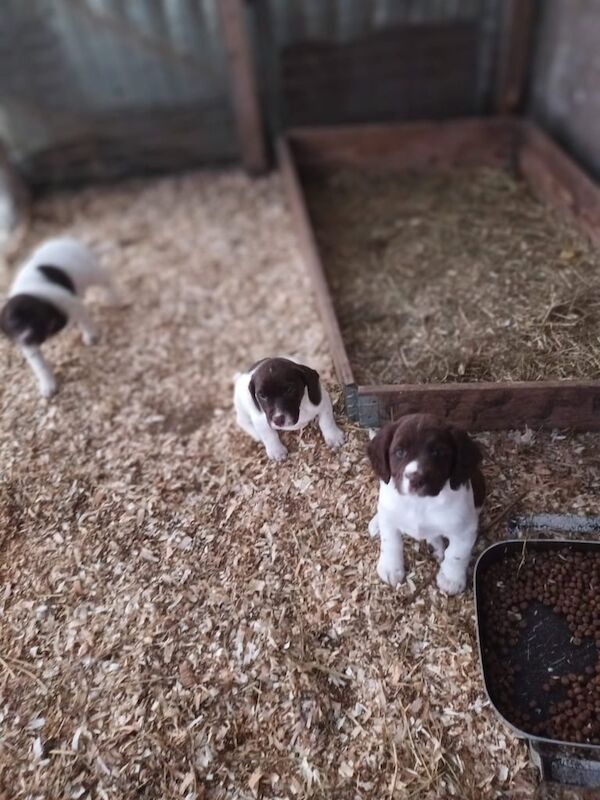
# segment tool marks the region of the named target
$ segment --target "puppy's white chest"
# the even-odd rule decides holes
[[[391,480],[389,484],[380,484],[379,508],[381,512],[393,518],[395,525],[404,533],[418,540],[428,540],[440,536],[447,536],[449,532],[468,522],[469,517],[475,514],[470,487],[465,486],[456,491],[451,490],[448,483],[436,497],[423,497],[401,494],[397,491]]]

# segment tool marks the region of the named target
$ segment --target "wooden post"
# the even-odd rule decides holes
[[[536,0],[504,0],[501,4],[502,13],[496,86],[495,111],[500,114],[510,114],[518,110],[522,101],[529,72],[531,43],[536,7]]]
[[[232,101],[243,165],[250,174],[264,173],[269,168],[259,101],[256,73],[251,45],[244,19],[244,0],[218,0],[217,5],[219,12],[224,43],[226,49],[230,73]]]

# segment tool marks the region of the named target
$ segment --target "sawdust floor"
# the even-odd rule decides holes
[[[101,344],[86,350],[71,330],[46,348],[60,380],[60,394],[50,402],[39,400],[30,373],[3,341],[0,453],[0,781],[5,798],[364,798],[529,797],[535,777],[524,750],[489,710],[479,677],[471,595],[448,599],[434,589],[434,562],[424,551],[408,545],[409,579],[396,593],[378,582],[375,572],[378,545],[365,533],[378,490],[364,456],[366,433],[344,423],[349,443],[338,453],[327,451],[315,430],[288,436],[292,455],[285,465],[269,464],[254,443],[235,428],[231,408],[231,377],[237,369],[268,353],[301,355],[332,379],[324,336],[300,262],[278,176],[254,183],[237,172],[205,173],[56,195],[39,201],[27,246],[64,230],[80,235],[101,249],[131,304],[126,310],[91,304],[104,332]],[[558,438],[526,435],[482,436],[489,450],[485,468],[492,492],[478,549],[502,534],[504,522],[493,520],[516,499],[515,510],[594,510],[599,475],[598,437]]]

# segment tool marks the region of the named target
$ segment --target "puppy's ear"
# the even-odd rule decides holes
[[[464,431],[458,428],[452,427],[451,430],[455,445],[455,459],[453,468],[450,477],[450,485],[452,490],[456,490],[462,485],[466,484],[471,478],[472,473],[482,460],[482,453],[478,444]]]
[[[319,373],[313,369],[304,365],[299,364],[295,367],[300,374],[308,391],[309,399],[313,405],[319,405],[322,397],[320,384]]]
[[[252,377],[249,383],[248,388],[250,394],[253,400],[256,407],[259,411],[263,411],[261,407],[256,396],[256,389],[254,377]]]
[[[368,444],[367,448],[367,452],[373,468],[378,477],[386,484],[389,482],[391,476],[389,450],[398,424],[392,422],[383,427]]]

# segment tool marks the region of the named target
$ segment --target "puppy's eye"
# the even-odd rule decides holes
[[[432,446],[430,449],[430,454],[433,458],[437,459],[441,458],[445,456],[447,451],[444,447]]]
[[[258,397],[263,400],[266,400],[267,398],[266,394],[262,391],[258,391]]]
[[[397,448],[395,452],[396,457],[400,459],[402,459],[406,457],[407,453],[406,449],[402,448]]]
[[[286,387],[284,394],[287,396],[291,396],[294,392],[294,387],[290,385],[291,386]]]

